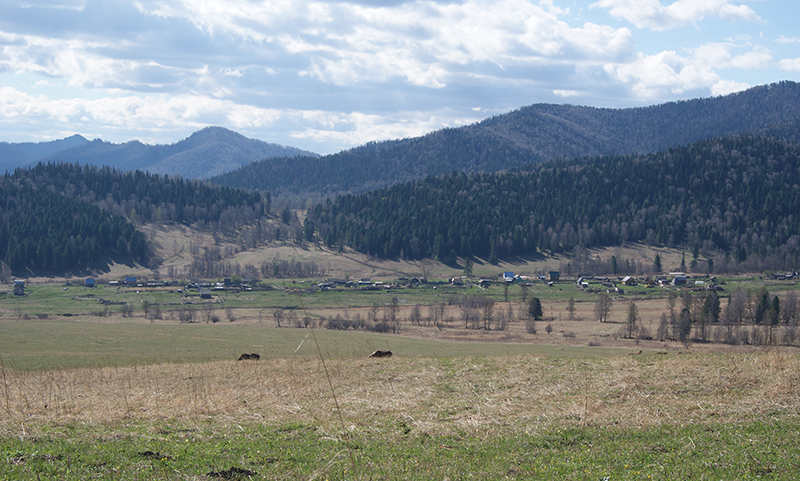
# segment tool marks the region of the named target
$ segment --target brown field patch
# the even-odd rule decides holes
[[[777,413],[796,416],[800,413],[800,356],[795,352],[774,349],[748,353],[704,354],[690,353],[573,359],[526,356],[502,356],[482,358],[404,358],[401,354],[385,360],[355,359],[326,361],[347,428],[364,432],[400,420],[422,433],[449,433],[464,431],[476,434],[535,432],[563,425],[592,425],[636,428],[669,424],[716,422],[746,422]],[[117,368],[77,369],[25,372],[4,369],[2,402],[5,413],[1,425],[8,431],[19,432],[37,424],[59,422],[112,423],[130,420],[198,420],[216,418],[231,422],[287,423],[292,422],[312,423],[335,430],[338,423],[327,380],[318,359],[270,359],[255,364],[230,361],[199,364],[171,364]]]

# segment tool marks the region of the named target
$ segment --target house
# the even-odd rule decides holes
[[[111,287],[117,287],[120,285],[120,281],[115,280],[113,281],[109,281],[108,284]]]
[[[548,280],[553,282],[558,281],[559,281],[560,277],[560,272],[558,271],[549,271],[548,278]]]
[[[203,299],[211,299],[212,297],[211,291],[209,289],[203,288],[204,289],[200,289],[200,298]]]
[[[513,282],[515,277],[513,272],[508,271],[503,273],[503,280],[506,282]]]
[[[125,278],[125,281],[124,281],[127,286],[136,286],[137,282],[137,278],[134,276],[129,276]]]
[[[633,286],[637,285],[636,281],[630,276],[626,276],[621,281],[623,285],[628,286]]]
[[[14,295],[16,295],[20,296],[24,295],[25,281],[23,280],[14,280]]]
[[[685,275],[677,275],[672,279],[671,284],[674,286],[685,285],[687,282],[687,276]]]
[[[93,288],[96,286],[96,282],[95,279],[91,278],[86,278],[84,282],[84,286],[86,287]]]

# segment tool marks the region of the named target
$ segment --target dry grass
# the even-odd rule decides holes
[[[740,354],[657,354],[591,359],[544,358],[527,356],[447,359],[413,358],[331,360],[327,362],[348,429],[358,432],[369,432],[402,423],[420,433],[443,434],[466,432],[475,435],[533,433],[561,426],[586,425],[638,428],[669,424],[746,422],[772,415],[800,415],[800,355],[793,351],[770,350]],[[2,426],[7,434],[24,432],[31,426],[61,422],[98,423],[171,420],[188,421],[215,419],[235,423],[311,423],[335,431],[338,426],[328,385],[318,361],[303,359],[281,359],[255,362],[232,362],[24,372],[3,369]]]

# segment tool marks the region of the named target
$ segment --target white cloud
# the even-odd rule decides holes
[[[707,44],[692,50],[694,63],[711,68],[763,69],[769,67],[772,61],[772,52],[768,49],[762,46],[756,46],[750,51],[739,55],[735,55],[730,52],[737,46],[730,44]]]
[[[42,9],[65,10],[84,11],[86,3],[84,0],[66,1],[50,1],[42,0],[35,2],[21,2],[16,5],[20,8],[27,9]]]
[[[241,0],[185,0],[166,5],[162,2],[137,2],[137,8],[150,15],[185,19],[213,36],[231,35],[246,41],[264,44],[309,62],[299,73],[331,84],[345,86],[374,82],[381,83],[399,77],[415,87],[443,88],[465,67],[480,70],[482,66],[501,66],[530,65],[548,58],[558,61],[617,59],[633,55],[631,31],[588,23],[575,29],[558,18],[568,10],[555,7],[550,0],[538,5],[526,0],[501,0],[493,2],[467,0],[462,3],[409,2],[391,7],[375,7],[346,3],[339,4],[302,1],[257,3]]]
[[[750,51],[740,55],[733,55],[729,52],[733,46],[724,44],[708,44],[693,50],[691,56],[682,56],[674,51],[663,51],[654,55],[639,54],[637,61],[623,64],[608,64],[605,68],[607,73],[616,80],[630,86],[636,97],[645,100],[661,98],[669,93],[677,95],[700,89],[709,89],[713,95],[721,95],[738,91],[748,88],[749,84],[721,78],[715,69],[724,68],[740,68],[747,69],[766,68],[770,65],[772,58],[771,51],[757,45]]]
[[[711,87],[711,92],[713,96],[720,96],[742,91],[747,89],[751,87],[751,85],[744,83],[734,81],[726,80],[721,79]]]
[[[350,146],[362,144],[376,140],[389,140],[420,136],[434,130],[471,124],[480,121],[482,117],[454,117],[452,112],[429,113],[411,112],[399,112],[391,117],[355,113],[344,115],[335,115],[325,112],[308,112],[306,118],[314,118],[315,125],[302,131],[294,132],[292,136],[298,139],[308,139],[327,142],[345,146]]]
[[[113,58],[97,53],[113,45],[110,41],[106,43],[73,39],[66,40],[29,35],[17,35],[3,34],[9,42],[0,52],[0,70],[8,70],[13,72],[38,74],[50,78],[60,78],[65,80],[69,86],[136,89],[145,82],[137,80],[139,73],[160,69],[162,78],[170,75],[176,68],[160,65],[152,61],[138,61]]]
[[[574,97],[579,96],[582,94],[580,92],[573,90],[565,90],[557,89],[552,92],[557,96],[566,98],[569,97]]]
[[[761,20],[749,6],[756,0],[596,0],[588,10],[572,0],[212,0],[137,0],[131,3],[76,0],[28,0],[27,7],[5,1],[0,24],[0,124],[6,141],[10,131],[52,135],[72,129],[106,138],[175,140],[174,133],[219,124],[276,143],[301,142],[303,148],[328,152],[372,140],[419,135],[436,128],[460,125],[527,104],[577,98],[593,106],[622,106],[734,91],[748,86],[744,73],[755,70],[798,72],[794,51],[775,53],[754,43],[766,41],[750,22]],[[697,27],[688,36],[662,35],[604,24],[609,14],[644,29],[661,30],[697,23],[707,18],[741,20],[734,31],[721,32],[717,21],[711,37]],[[774,49],[799,41],[770,31]]]
[[[463,116],[449,112],[397,112],[390,116],[365,114],[358,112],[346,113],[320,110],[266,109],[205,97],[185,95],[176,97],[159,95],[141,97],[129,96],[91,100],[77,98],[51,99],[43,95],[33,96],[10,87],[1,87],[0,92],[0,128],[34,129],[50,138],[57,138],[65,132],[57,125],[69,125],[72,130],[85,133],[96,131],[105,132],[104,140],[125,141],[130,137],[108,136],[111,131],[135,131],[140,140],[151,138],[155,141],[175,141],[176,135],[165,139],[165,135],[177,131],[193,131],[211,125],[223,125],[264,139],[266,131],[277,135],[283,144],[292,144],[292,139],[308,140],[325,151],[334,151],[375,140],[383,140],[423,135],[431,130],[477,122],[481,116]]]
[[[763,21],[749,6],[742,4],[734,4],[729,0],[678,0],[666,6],[658,0],[598,0],[590,7],[608,9],[610,14],[616,18],[622,18],[640,28],[646,28],[658,31],[665,30],[699,22],[708,17],[717,17],[729,20]]]
[[[150,129],[169,128],[174,125],[187,123],[198,128],[206,125],[203,118],[240,127],[246,127],[271,125],[283,115],[277,111],[233,104],[232,102],[204,97],[185,95],[175,97],[160,95],[139,97],[135,96],[107,97],[95,100],[88,100],[79,98],[51,99],[42,95],[33,96],[10,87],[2,87],[0,91],[0,123],[35,124],[52,121],[69,122],[78,125],[88,121],[112,127],[126,126],[131,128],[145,130]]]
[[[782,70],[792,72],[800,72],[800,57],[796,57],[798,58],[782,59],[779,61],[779,65]]]

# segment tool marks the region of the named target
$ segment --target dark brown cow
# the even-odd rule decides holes
[[[247,360],[258,360],[260,359],[260,355],[256,353],[252,353],[248,354],[249,353],[243,353],[238,359],[238,361]]]
[[[377,350],[368,356],[371,358],[387,358],[392,357],[393,353],[390,351]]]

